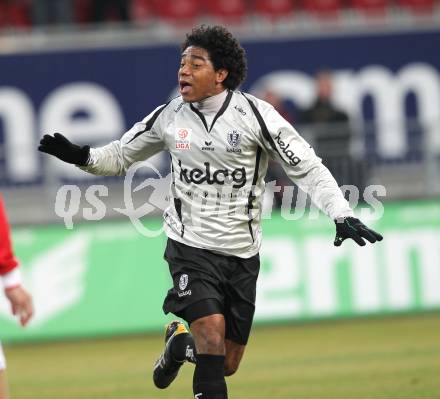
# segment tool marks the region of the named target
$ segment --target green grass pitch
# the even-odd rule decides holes
[[[364,319],[255,327],[239,372],[234,376],[228,378],[229,398],[240,399],[440,399],[440,314],[432,313],[423,315],[377,319]],[[183,367],[178,378],[168,390],[159,391],[153,387],[151,376],[152,363],[163,348],[162,335],[140,336],[84,341],[18,345],[5,347],[8,363],[8,373],[13,399],[181,399],[193,397],[191,389],[193,366],[188,364]]]

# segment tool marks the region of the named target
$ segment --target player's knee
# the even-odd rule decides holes
[[[204,335],[202,340],[202,344],[200,345],[203,349],[198,351],[201,353],[220,354],[224,354],[225,350],[225,344],[222,335],[216,331],[212,331]]]
[[[239,367],[240,361],[240,359],[235,356],[231,356],[231,353],[227,353],[225,360],[224,371],[225,376],[231,376],[236,373]]]
[[[227,377],[231,376],[237,372],[239,364],[231,364],[225,363],[225,376]]]
[[[215,318],[198,319],[190,325],[196,345],[198,353],[203,354],[218,354],[222,355],[225,353],[224,332],[224,323],[222,320],[219,324]]]
[[[245,345],[238,344],[228,339],[224,342],[226,343],[226,354],[224,368],[224,372],[225,376],[230,376],[236,373],[238,369],[245,350]]]

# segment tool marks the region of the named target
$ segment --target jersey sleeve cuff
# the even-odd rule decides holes
[[[334,218],[332,219],[336,222],[340,222],[347,217],[354,217],[354,213],[353,210],[349,209],[346,210],[340,213]]]
[[[3,286],[5,290],[15,287],[20,286],[22,283],[21,275],[20,271],[18,267],[15,268],[9,272],[3,275],[1,281],[2,279]]]
[[[95,160],[96,158],[96,149],[91,147],[89,149],[89,153],[87,161],[85,165],[74,165],[83,171],[90,172],[92,168],[96,162]]]

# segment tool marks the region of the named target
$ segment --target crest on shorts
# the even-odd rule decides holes
[[[179,289],[183,291],[187,287],[188,281],[188,276],[187,274],[183,274],[180,276],[179,283]]]
[[[234,148],[238,147],[241,141],[241,133],[236,130],[232,130],[232,131],[227,133],[227,140],[230,146]]]

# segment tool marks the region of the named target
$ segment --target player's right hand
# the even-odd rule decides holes
[[[88,164],[90,150],[90,146],[79,146],[70,142],[66,137],[59,133],[56,133],[52,136],[48,135],[44,135],[40,142],[38,149],[40,151],[54,156],[65,162],[77,165],[84,166]]]

